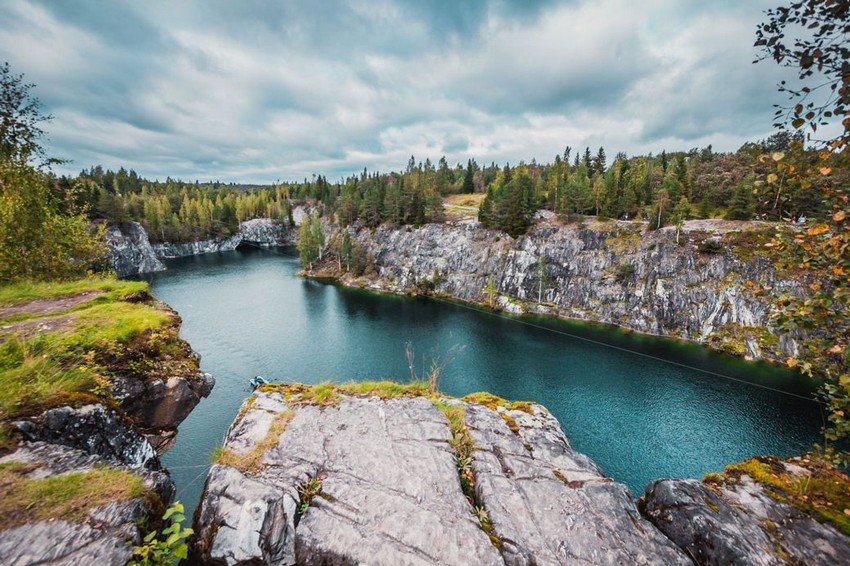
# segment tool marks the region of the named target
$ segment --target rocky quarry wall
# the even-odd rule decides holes
[[[601,223],[593,221],[581,224],[539,223],[527,234],[515,239],[499,232],[483,229],[476,224],[431,224],[416,228],[358,230],[353,239],[374,258],[375,273],[357,278],[344,274],[337,275],[344,284],[403,294],[431,294],[497,307],[512,313],[536,313],[609,324],[648,334],[684,339],[705,344],[733,354],[778,361],[796,352],[798,346],[791,336],[776,336],[770,328],[771,307],[769,301],[753,290],[762,288],[767,295],[803,292],[804,282],[777,274],[765,245],[772,229],[762,224],[718,221],[688,221],[677,242],[676,230],[671,227],[649,233],[639,224],[613,221]]]

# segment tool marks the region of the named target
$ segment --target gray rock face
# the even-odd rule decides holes
[[[35,522],[0,531],[0,563],[11,566],[100,564],[116,566],[126,564],[133,552],[129,543],[139,544],[141,539],[137,524],[151,513],[149,503],[143,497],[125,501],[116,501],[90,509],[82,523],[71,523],[61,520]],[[71,472],[85,472],[95,467],[113,465],[110,461],[81,451],[61,446],[37,442],[25,445],[15,452],[0,459],[0,463],[16,462],[31,465],[33,469],[26,474],[29,479],[43,479]],[[144,484],[163,500],[169,500],[173,492],[173,485],[165,473],[157,471],[139,470]]]
[[[850,564],[850,540],[830,526],[819,523],[790,506],[767,494],[763,488],[744,475],[740,484],[713,489],[695,480],[657,480],[648,486],[642,504],[646,516],[671,539],[699,564],[750,564],[757,565],[806,564]]]
[[[114,226],[109,228],[106,234],[106,240],[110,250],[109,259],[109,264],[119,277],[126,277],[165,270],[165,267],[157,257],[149,241],[147,233],[141,225],[135,222],[127,222],[122,229]]]
[[[514,566],[577,564],[690,564],[681,551],[639,515],[628,489],[604,476],[589,458],[572,450],[557,420],[538,406],[532,416],[521,410],[501,411],[517,424],[517,433],[512,432],[502,416],[483,406],[467,405],[466,420],[476,447],[473,466],[475,473],[477,498],[487,510],[493,529],[502,540],[505,564]]]
[[[247,462],[260,445],[262,468],[239,470],[235,465],[213,465],[196,519],[195,559],[210,564],[485,564],[649,564],[686,563],[688,558],[639,515],[625,488],[606,479],[589,459],[571,450],[555,419],[538,407],[534,415],[516,414],[520,432],[515,435],[495,411],[467,404],[467,424],[481,450],[475,451],[476,503],[488,511],[498,543],[494,544],[473,514],[473,504],[462,493],[448,423],[442,413],[425,398],[378,399],[343,396],[338,406],[288,405],[280,393],[260,393],[246,406],[243,418],[230,429],[225,446],[237,462]],[[269,442],[267,435],[278,415],[294,413],[277,442]],[[308,505],[303,488],[312,479],[321,486]],[[567,479],[563,481],[553,473],[560,469]]]
[[[796,353],[796,342],[784,336],[777,344],[767,331],[770,305],[747,287],[747,280],[776,292],[800,292],[801,283],[779,279],[768,261],[756,254],[744,261],[728,250],[714,254],[700,253],[697,242],[707,235],[696,221],[687,225],[679,246],[672,228],[641,234],[634,224],[618,222],[563,226],[551,223],[538,224],[527,234],[515,240],[503,233],[487,230],[477,225],[430,224],[417,229],[381,227],[374,231],[359,230],[355,241],[375,256],[378,277],[345,283],[402,294],[429,285],[435,293],[475,303],[486,302],[485,288],[492,283],[499,306],[511,312],[530,312],[618,325],[638,332],[712,343],[721,348],[756,358],[780,359]]]
[[[248,244],[261,247],[268,247],[281,245],[291,242],[292,238],[289,230],[282,224],[260,218],[242,222],[239,226],[237,233],[231,237],[178,244],[168,243],[155,244],[153,247],[156,254],[159,258],[172,258],[234,250],[242,244]]]
[[[141,225],[135,222],[128,222],[123,228],[111,227],[107,233],[107,240],[110,250],[109,263],[120,278],[165,270],[165,266],[159,259],[172,258],[234,250],[243,243],[261,247],[268,247],[288,244],[294,241],[294,234],[282,224],[266,219],[259,218],[241,222],[237,233],[229,237],[178,244],[166,243],[150,244],[147,233]],[[304,214],[299,208],[299,218]]]

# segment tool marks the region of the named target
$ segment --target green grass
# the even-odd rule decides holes
[[[145,380],[180,375],[191,378],[197,374],[197,361],[192,357],[190,347],[178,337],[179,318],[152,302],[145,283],[117,281],[113,279],[88,279],[69,283],[15,284],[0,287],[0,303],[10,304],[39,298],[43,299],[88,291],[100,291],[104,293],[82,304],[61,312],[61,319],[54,322],[51,331],[39,331],[32,327],[11,328],[2,333],[0,351],[0,449],[11,445],[9,427],[12,420],[66,404],[74,406],[95,402],[109,403],[108,387],[111,374],[119,373]],[[43,319],[60,313],[53,312],[48,314],[21,314],[10,317],[19,322],[29,317]]]
[[[0,286],[0,307],[36,299],[50,298],[95,290],[106,292],[113,301],[148,289],[146,282],[124,281],[119,281],[113,278],[89,278],[71,282],[58,282],[36,283],[29,282]]]
[[[402,397],[415,397],[420,396],[428,398],[440,396],[431,392],[428,384],[424,382],[416,382],[405,384],[389,381],[366,381],[341,384],[326,382],[317,385],[295,384],[268,384],[260,386],[260,391],[267,392],[281,392],[288,403],[327,406],[337,406],[342,399],[342,395],[366,397],[378,397],[382,399],[388,399]]]
[[[150,497],[150,492],[143,487],[141,477],[126,470],[102,467],[86,472],[74,473],[35,480],[27,478],[25,474],[33,469],[32,465],[12,462],[0,465],[0,530],[35,521],[60,519],[72,522],[81,522],[89,509],[114,501],[124,501],[137,497]]]

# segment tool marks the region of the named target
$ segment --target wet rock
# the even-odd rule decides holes
[[[650,484],[642,501],[642,507],[647,518],[699,564],[756,564],[761,565],[800,564],[850,564],[850,540],[829,525],[822,524],[766,492],[763,486],[744,476],[739,484],[712,488],[696,480],[658,480]]]
[[[466,421],[478,448],[473,454],[477,483],[475,501],[470,501],[462,492],[447,418],[428,400],[420,397],[387,399],[343,396],[337,405],[325,407],[287,403],[280,391],[257,394],[243,409],[244,414],[228,433],[224,451],[229,455],[211,469],[196,519],[195,560],[212,564],[542,564],[586,563],[601,564],[663,564],[688,563],[687,557],[638,514],[626,488],[606,478],[588,458],[571,450],[556,420],[539,407],[534,415],[511,413],[520,432],[512,432],[498,413],[482,406],[468,404]],[[493,541],[476,518],[476,505],[491,515]],[[292,414],[278,440],[268,436],[282,415]],[[260,465],[252,469],[248,463],[254,458]]]
[[[40,415],[16,422],[14,427],[29,441],[41,441],[79,449],[87,453],[99,456],[109,461],[122,464],[130,468],[140,468],[159,469],[159,463],[156,453],[150,444],[126,418],[117,412],[96,404],[75,409],[67,406],[49,410]]]
[[[165,270],[165,266],[157,257],[149,241],[147,233],[141,225],[135,222],[128,222],[120,226],[110,226],[106,233],[106,241],[110,251],[108,260],[110,266],[119,277],[126,277]]]

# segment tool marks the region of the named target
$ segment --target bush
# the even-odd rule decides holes
[[[634,276],[635,272],[635,266],[631,263],[624,263],[617,266],[615,273],[615,281],[622,282]]]
[[[700,244],[698,249],[701,253],[712,254],[717,254],[722,252],[724,248],[722,244],[719,240],[715,239],[706,239]]]

